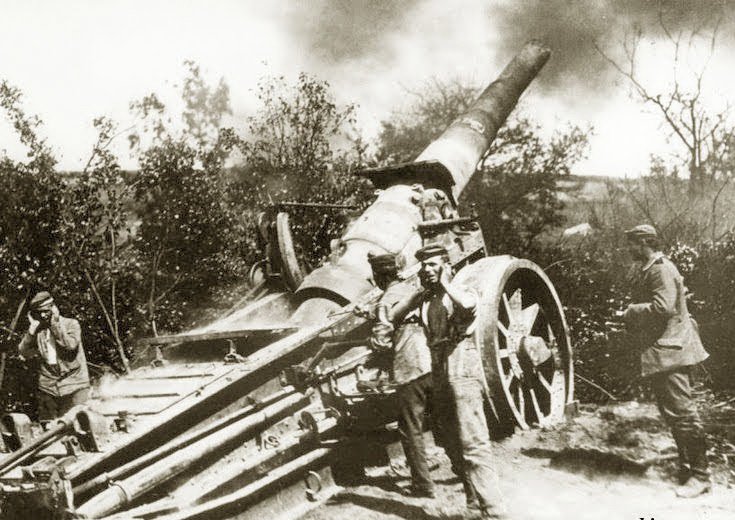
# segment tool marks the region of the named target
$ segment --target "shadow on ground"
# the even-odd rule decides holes
[[[381,514],[394,515],[403,518],[415,520],[460,520],[465,517],[460,514],[447,515],[437,512],[433,512],[427,508],[419,505],[414,505],[405,503],[405,498],[400,497],[395,499],[387,497],[381,497],[353,492],[343,492],[334,497],[329,501],[329,505],[350,504],[371,510]]]

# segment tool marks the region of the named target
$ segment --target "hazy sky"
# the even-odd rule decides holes
[[[212,83],[222,76],[229,86],[234,114],[228,124],[239,125],[257,106],[253,89],[263,74],[284,74],[292,80],[303,70],[330,81],[340,102],[359,103],[359,124],[367,136],[375,136],[381,120],[410,99],[405,91],[417,88],[433,76],[444,80],[457,78],[479,84],[489,82],[529,37],[541,38],[553,46],[553,58],[523,99],[523,111],[543,124],[546,134],[567,123],[595,126],[588,159],[574,168],[577,173],[634,176],[647,168],[650,153],[673,151],[655,113],[629,97],[629,87],[609,68],[592,47],[593,40],[612,54],[620,53],[622,36],[635,24],[650,26],[660,8],[666,10],[674,28],[694,27],[718,8],[726,15],[722,35],[733,34],[729,24],[732,3],[721,0],[514,0],[505,1],[457,0],[349,1],[345,0],[201,1],[0,0],[0,77],[23,90],[26,109],[44,119],[43,131],[65,170],[82,167],[94,142],[93,117],[110,115],[124,127],[132,123],[128,102],[153,91],[172,95],[184,72],[183,60],[195,60]],[[732,41],[722,37],[711,65],[707,95],[714,105],[733,98],[730,65],[734,62]],[[671,74],[672,60],[655,34],[641,48],[643,77],[663,86]],[[0,148],[16,159],[23,153],[7,122],[0,120]],[[125,167],[132,167],[122,139],[119,145]]]

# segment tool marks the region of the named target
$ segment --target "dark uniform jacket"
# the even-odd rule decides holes
[[[643,267],[640,280],[636,285],[638,292],[634,299],[636,303],[630,305],[625,311],[624,320],[629,328],[637,334],[643,346],[641,357],[641,371],[643,376],[696,364],[706,359],[708,355],[702,344],[696,324],[689,314],[686,301],[686,288],[683,282],[683,278],[674,264],[662,254],[658,254]]]
[[[81,327],[77,320],[60,316],[57,322],[51,324],[48,328],[39,330],[33,335],[26,333],[19,345],[20,354],[26,358],[40,356],[41,360],[38,384],[41,391],[56,397],[67,395],[79,390],[90,386],[86,357],[82,346]]]
[[[437,385],[471,379],[484,381],[483,366],[480,352],[477,347],[475,340],[477,293],[466,287],[462,287],[463,291],[472,294],[475,302],[472,308],[464,310],[455,306],[451,299],[446,293],[432,294],[428,292],[422,293],[418,302],[421,321],[426,333],[432,357],[432,370]]]
[[[402,385],[417,379],[431,371],[431,357],[424,332],[416,317],[410,315],[403,319],[401,323],[393,325],[392,309],[397,303],[412,293],[413,287],[394,281],[386,289],[377,304],[375,312],[376,320],[373,327],[370,341],[373,347],[379,349],[393,349],[392,379],[396,384]]]

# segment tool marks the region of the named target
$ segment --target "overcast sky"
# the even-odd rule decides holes
[[[183,60],[195,60],[212,83],[222,77],[230,87],[233,116],[228,124],[239,125],[257,106],[253,89],[263,74],[283,74],[293,80],[301,70],[329,80],[339,101],[359,104],[359,124],[368,137],[376,135],[380,122],[409,100],[405,91],[419,87],[430,78],[465,80],[479,85],[491,81],[524,41],[534,36],[549,42],[554,53],[549,64],[524,98],[522,107],[526,114],[542,123],[546,134],[567,123],[594,126],[589,158],[575,167],[576,174],[637,175],[646,170],[650,154],[675,151],[656,113],[629,96],[629,88],[600,57],[591,45],[594,41],[612,55],[619,56],[622,38],[634,24],[651,27],[661,7],[668,13],[673,27],[687,29],[698,25],[717,9],[724,13],[721,35],[710,68],[706,96],[715,109],[733,96],[731,66],[733,59],[731,12],[734,3],[721,0],[531,0],[505,1],[457,0],[349,1],[345,0],[199,1],[0,0],[0,77],[23,90],[26,109],[44,119],[43,131],[64,169],[79,169],[85,162],[94,140],[93,117],[109,115],[123,126],[131,124],[128,102],[154,91],[171,95],[184,74]],[[643,78],[663,88],[673,65],[666,44],[652,32],[641,50]],[[23,153],[7,121],[0,121],[0,149],[17,159]],[[135,165],[122,153],[122,162],[127,168]]]

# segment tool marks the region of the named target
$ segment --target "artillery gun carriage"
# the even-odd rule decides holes
[[[119,377],[102,378],[89,402],[43,430],[21,414],[8,414],[1,422],[5,453],[0,459],[0,518],[120,518],[161,519],[293,517],[359,475],[367,461],[373,463],[395,437],[394,393],[389,387],[367,390],[360,383],[370,379],[373,353],[366,345],[371,323],[351,312],[355,305],[373,303],[381,293],[371,285],[367,252],[398,253],[407,260],[401,282],[418,287],[418,265],[412,255],[428,241],[445,244],[456,273],[454,282],[471,286],[479,293],[478,324],[474,337],[482,353],[489,398],[491,430],[497,432],[548,424],[560,420],[573,398],[572,352],[562,306],[546,274],[532,262],[508,256],[487,256],[481,230],[471,219],[458,217],[456,201],[517,100],[548,59],[549,49],[530,41],[462,116],[412,162],[363,172],[379,190],[376,200],[334,241],[329,261],[307,274],[298,265],[290,233],[287,203],[260,222],[265,258],[253,288],[244,301],[214,323],[188,333],[146,339],[142,343],[152,354],[148,362]]]

